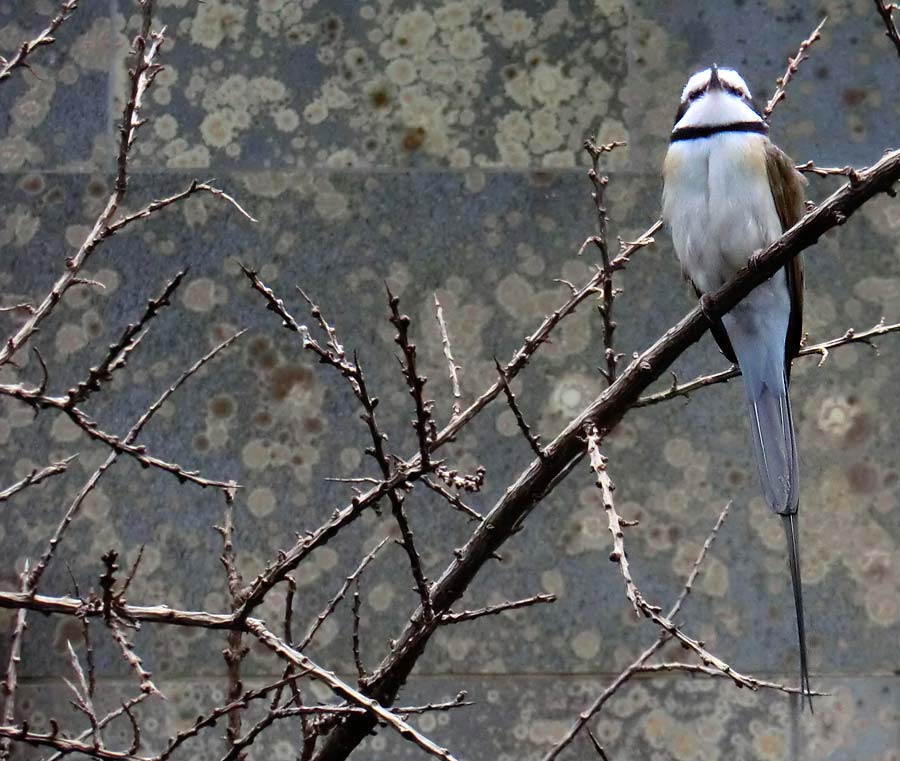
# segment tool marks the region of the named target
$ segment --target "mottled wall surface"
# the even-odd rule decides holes
[[[318,525],[349,498],[348,487],[322,479],[374,473],[361,455],[365,437],[350,395],[289,336],[248,287],[237,263],[248,262],[302,314],[296,283],[315,296],[364,363],[398,454],[414,451],[410,401],[399,376],[382,287],[387,280],[409,314],[439,418],[446,421],[451,401],[431,299],[436,291],[444,306],[468,401],[491,383],[494,357],[506,358],[567,292],[554,278],[584,282],[596,261],[575,254],[595,223],[580,145],[589,129],[630,144],[609,157],[612,233],[631,240],[659,216],[659,168],[680,89],[691,71],[712,61],[740,68],[759,98],[769,95],[787,57],[826,12],[830,23],[772,120],[772,137],[799,161],[868,164],[898,141],[900,67],[869,2],[537,0],[158,1],[168,40],[135,153],[130,208],[212,176],[260,219],[254,226],[212,198],[197,198],[105,244],[88,270],[107,287],[74,289],[38,337],[55,393],[82,377],[120,330],[180,267],[191,266],[187,282],[111,386],[88,405],[105,429],[121,433],[181,370],[236,327],[250,333],[169,402],[141,439],[152,450],[209,475],[239,480],[237,543],[240,569],[250,578],[300,531]],[[822,367],[799,360],[792,385],[803,475],[802,540],[814,686],[833,692],[801,719],[802,759],[889,761],[900,746],[900,600],[897,370],[900,342],[888,335],[877,358],[867,345],[836,350]],[[468,691],[479,707],[419,719],[417,725],[466,759],[538,759],[611,677],[656,638],[650,623],[635,621],[624,599],[597,493],[583,465],[534,512],[498,562],[481,573],[465,599],[474,606],[547,590],[560,596],[556,604],[444,629],[436,635],[401,700],[410,703]],[[672,600],[724,502],[735,504],[681,620],[715,652],[745,672],[794,680],[797,665],[793,612],[781,527],[758,498],[738,383],[630,414],[607,445],[620,510],[641,522],[626,537],[638,582],[652,601]],[[0,281],[5,305],[43,294],[95,219],[110,187],[124,43],[138,22],[129,3],[84,0],[58,39],[0,91]],[[224,611],[228,605],[214,524],[222,519],[222,497],[122,460],[94,491],[43,583],[48,594],[71,591],[67,563],[83,588],[96,586],[102,552],[114,547],[129,561],[146,545],[131,601]],[[785,696],[737,690],[725,680],[635,679],[591,725],[614,759],[783,759],[788,752],[791,713]],[[900,316],[900,205],[880,197],[808,253],[807,329],[811,343]],[[63,419],[1,402],[2,487],[52,459],[80,452],[69,473],[0,506],[0,579],[11,590],[26,558],[35,558],[72,495],[106,455]],[[599,316],[584,307],[515,384],[527,416],[545,437],[553,436],[602,389]],[[170,701],[143,710],[163,739],[224,697],[221,635],[144,626],[136,644]],[[628,268],[617,307],[622,350],[643,349],[692,305],[665,234]],[[446,450],[455,468],[487,467],[487,487],[470,501],[485,512],[531,457],[509,411],[498,402]],[[81,637],[75,621],[31,616],[24,654],[23,710],[38,726],[50,716],[76,723],[60,681],[66,640]],[[374,666],[416,602],[403,551],[391,545],[368,571],[363,586],[363,657]],[[395,528],[371,512],[297,571],[299,617],[318,611],[365,551]],[[408,504],[429,577],[442,572],[472,527],[430,494],[416,492]],[[0,51],[12,51],[55,7],[50,0],[0,1]],[[325,624],[309,654],[328,667],[351,673],[348,609]],[[96,651],[107,703],[135,688],[117,653],[104,643]],[[725,363],[708,337],[677,362],[680,377],[722,368]],[[364,742],[354,759],[418,757],[384,732]],[[255,751],[254,758],[292,759],[295,748],[286,729]],[[279,670],[271,658],[254,650],[246,663],[250,682]],[[200,759],[219,748],[217,731],[190,746]],[[3,379],[39,377],[33,356]],[[275,592],[261,614],[276,622],[284,593]],[[809,195],[822,199],[834,185],[813,178]],[[576,743],[567,757],[587,757],[589,745]],[[17,317],[0,313],[5,332]]]

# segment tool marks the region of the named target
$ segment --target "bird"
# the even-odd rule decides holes
[[[783,518],[795,607],[800,661],[800,691],[812,706],[803,604],[798,531],[799,487],[797,449],[789,392],[791,362],[799,350],[802,332],[803,269],[801,257],[794,257],[721,318],[710,316],[708,294],[725,284],[741,269],[754,263],[755,253],[771,244],[804,215],[805,181],[788,156],[769,139],[767,122],[754,104],[750,90],[738,71],[713,65],[692,75],[683,90],[663,167],[663,218],[669,228],[683,275],[689,280],[710,323],[711,332],[723,354],[742,371],[751,435],[763,496],[768,507]]]

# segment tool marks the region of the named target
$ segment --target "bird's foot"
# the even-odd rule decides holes
[[[748,269],[755,273],[759,273],[763,268],[762,251],[756,251],[748,258],[747,265]]]
[[[700,295],[699,304],[699,308],[704,316],[710,324],[716,324],[719,318],[714,315],[714,303],[711,297],[706,293]]]

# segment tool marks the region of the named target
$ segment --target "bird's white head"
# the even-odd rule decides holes
[[[753,105],[751,93],[744,79],[734,69],[720,68],[715,65],[692,75],[683,90],[673,130],[688,127],[706,127],[745,122],[763,122],[763,118]]]

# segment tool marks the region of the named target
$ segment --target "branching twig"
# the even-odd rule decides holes
[[[385,537],[368,553],[364,557],[357,567],[345,580],[338,591],[331,599],[315,619],[301,642],[296,645],[296,650],[305,650],[322,624],[334,611],[339,603],[346,595],[351,586],[357,582],[365,569],[391,537]]]
[[[423,468],[428,469],[430,465],[430,447],[434,434],[434,423],[431,416],[432,402],[424,398],[424,389],[427,379],[419,375],[417,369],[417,355],[416,346],[409,339],[409,317],[399,311],[399,298],[392,294],[388,287],[387,291],[390,310],[390,321],[397,331],[394,339],[402,352],[401,368],[415,406],[415,420],[413,426],[416,432],[419,444],[419,455]]]
[[[600,437],[594,425],[590,424],[585,429],[587,448],[591,468],[596,477],[596,483],[601,492],[603,507],[607,517],[609,531],[613,539],[613,549],[609,556],[609,560],[618,564],[625,584],[625,592],[636,613],[641,613],[639,602],[641,595],[632,578],[625,548],[623,528],[636,525],[636,521],[627,520],[618,515],[613,496],[615,486],[610,477],[607,468],[607,458],[599,451]]]
[[[601,300],[597,307],[603,321],[603,332],[604,354],[606,366],[599,369],[609,385],[615,381],[618,360],[622,355],[615,351],[614,333],[617,325],[613,318],[614,299],[618,292],[613,283],[613,272],[608,243],[608,219],[605,196],[609,178],[600,172],[600,158],[605,153],[626,145],[624,141],[616,141],[606,144],[597,145],[593,136],[584,142],[584,148],[590,157],[592,166],[588,173],[593,186],[592,196],[597,214],[597,235],[591,239],[599,251],[601,257],[603,278]]]
[[[13,56],[8,61],[0,56],[0,83],[8,78],[16,68],[30,68],[27,58],[37,47],[53,44],[56,40],[53,36],[66,19],[77,9],[77,0],[66,0],[61,5],[57,13],[46,28],[31,40],[24,42]]]
[[[877,352],[877,348],[872,339],[883,335],[900,332],[900,323],[886,324],[883,318],[877,324],[863,331],[849,329],[841,336],[820,343],[802,347],[798,353],[798,357],[820,356],[818,367],[823,365],[832,349],[857,343],[867,344]],[[725,382],[740,375],[740,368],[733,366],[727,370],[697,377],[680,385],[674,375],[672,383],[666,390],[641,397],[634,406],[638,407],[649,406],[681,396],[686,397],[692,392],[713,385]]]
[[[543,603],[552,603],[556,601],[556,595],[552,594],[541,593],[530,597],[514,601],[509,601],[476,609],[468,610],[457,613],[449,611],[441,615],[441,623],[449,624],[458,623],[501,613]]]
[[[641,667],[671,638],[664,631],[652,645],[645,649],[634,662],[619,674],[616,678],[594,701],[588,708],[582,711],[566,733],[543,758],[542,761],[553,761],[572,741],[592,717],[596,715],[613,695],[638,672]],[[698,575],[704,560],[728,513],[731,503],[728,503],[721,512],[714,526],[701,548],[683,587],[667,615],[670,620],[678,615],[683,603],[689,594]]]
[[[788,65],[786,71],[777,81],[776,90],[763,111],[763,117],[768,119],[779,102],[786,97],[786,88],[802,62],[808,58],[807,51],[811,45],[821,38],[820,32],[827,20],[825,16],[808,38],[801,43],[795,57],[788,59]]]
[[[896,3],[887,3],[882,0],[874,0],[878,12],[881,17],[885,27],[885,35],[890,39],[900,57],[900,34],[892,14],[900,9]]]
[[[35,469],[24,478],[4,490],[0,491],[0,502],[6,501],[19,492],[25,490],[30,486],[35,485],[50,477],[63,473],[67,470],[68,466],[77,456],[76,454],[59,461],[39,470]]]
[[[93,473],[73,500],[57,527],[38,563],[29,577],[29,592],[36,590],[40,579],[54,554],[70,524],[79,512],[84,500],[95,487],[104,474],[117,460],[120,449],[115,449]],[[189,379],[220,352],[224,350],[245,332],[239,331],[213,348],[179,376],[138,419],[130,429],[122,441],[115,439],[120,447],[127,447],[129,452],[136,451],[139,459],[146,456],[142,447],[131,446],[144,427],[170,397]],[[183,480],[195,480],[200,477],[175,465],[168,468]],[[200,479],[204,485],[221,485],[226,491],[233,490],[237,485],[233,482],[216,482]]]
[[[495,356],[494,360],[497,371],[501,381],[508,404],[512,411],[519,428],[532,450],[541,461],[545,456],[540,443],[540,436],[533,434],[519,407],[515,396],[506,379],[505,371]]]

